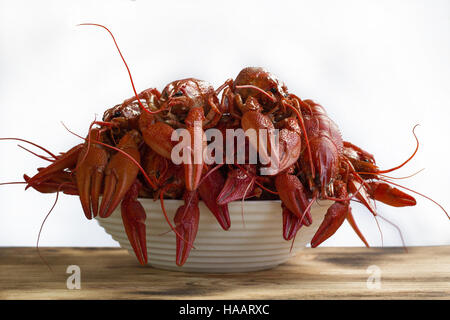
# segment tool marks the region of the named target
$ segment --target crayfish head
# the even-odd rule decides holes
[[[121,130],[129,130],[138,128],[138,122],[141,115],[141,111],[138,103],[128,104],[129,105],[121,104],[117,105],[105,111],[102,121],[106,122],[110,122],[114,124],[112,127]]]
[[[205,114],[209,111],[210,107],[207,99],[214,99],[218,104],[218,100],[215,94],[214,88],[207,82],[192,78],[186,78],[188,79],[177,80],[170,83],[163,90],[160,98],[161,108],[166,110],[170,110],[171,113],[177,116],[178,121],[184,121],[187,115],[192,108],[203,108]]]
[[[334,143],[330,140],[325,138],[326,139],[317,139],[310,141],[311,148],[312,154],[312,161],[315,165],[315,173],[314,182],[316,186],[320,187],[322,193],[326,193],[327,190],[332,190],[333,186],[333,182],[338,174],[340,161],[339,157],[339,153]]]
[[[274,75],[263,68],[259,67],[246,67],[240,71],[233,84],[233,91],[241,95],[243,101],[246,101],[250,97],[255,97],[262,105],[272,107],[288,96],[288,90],[285,84]],[[243,85],[246,88],[238,88]],[[255,87],[261,89],[255,91]]]
[[[375,164],[375,160],[372,155],[357,147],[347,142],[344,143],[343,153],[346,158],[350,161],[355,170],[360,173],[362,177],[367,178],[375,178],[379,170],[378,166]]]

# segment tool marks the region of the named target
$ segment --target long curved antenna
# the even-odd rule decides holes
[[[412,132],[416,141],[416,147],[412,155],[405,161],[401,164],[397,166],[390,169],[385,170],[381,170],[376,173],[388,173],[396,170],[402,167],[408,163],[416,154],[418,150],[419,146],[419,141],[415,133],[415,130],[418,125],[419,127],[419,124],[416,124],[413,128]]]
[[[130,70],[126,61],[123,56],[114,36],[112,32],[106,27],[100,24],[90,23],[82,23],[75,26],[95,26],[100,27],[106,30],[111,36],[120,56],[127,70],[136,99],[138,103],[141,108],[142,109],[151,114],[159,113],[163,109],[153,112],[145,108],[139,98],[139,96],[136,90],[132,76]]]
[[[0,140],[8,140],[21,141],[32,145],[42,150],[47,153],[52,157],[55,159],[58,157],[46,149],[39,145],[30,141],[24,139],[18,138],[0,138]]]
[[[407,251],[406,245],[401,231],[399,227],[394,223],[379,214],[378,213],[378,217],[385,221],[391,225],[396,228],[399,233],[399,235],[401,239],[404,250]]]
[[[267,97],[273,102],[277,101],[276,100],[275,98],[268,93],[262,89],[254,85],[238,85],[234,88],[239,89],[252,89],[256,90],[261,93]]]
[[[53,272],[53,270],[46,260],[45,259],[40,252],[39,248],[39,244],[41,235],[44,225],[46,222],[49,216],[54,209],[57,203],[59,197],[59,193],[63,185],[67,183],[62,183],[58,188],[57,192],[56,193],[56,197],[54,202],[50,210],[45,217],[42,223],[41,224],[38,234],[36,245],[36,249],[40,258],[47,267],[48,267],[51,272]]]
[[[50,157],[45,156],[38,154],[35,152],[34,152],[27,148],[19,144],[17,146],[30,153],[37,157],[41,158],[42,159],[50,162],[54,162],[55,160],[50,158]]]

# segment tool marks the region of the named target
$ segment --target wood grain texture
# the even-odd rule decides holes
[[[450,299],[450,246],[408,248],[407,254],[403,248],[326,248],[306,249],[287,263],[271,270],[248,273],[226,274],[207,274],[172,272],[139,266],[134,258],[123,249],[111,248],[40,248],[41,253],[53,270],[52,273],[40,260],[35,248],[0,248],[0,299],[213,299]],[[66,286],[67,277],[66,270],[69,265],[78,265],[81,269],[81,290],[69,290]],[[372,265],[379,266],[381,273],[381,289],[367,289],[367,268]]]

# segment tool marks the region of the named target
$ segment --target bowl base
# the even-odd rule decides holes
[[[179,272],[200,273],[218,273],[222,274],[229,273],[245,273],[258,271],[262,271],[272,269],[282,264],[286,263],[289,259],[269,264],[265,265],[253,266],[232,266],[226,265],[222,267],[205,267],[187,266],[185,265],[180,267],[178,266],[155,263],[149,262],[147,266],[157,269]]]

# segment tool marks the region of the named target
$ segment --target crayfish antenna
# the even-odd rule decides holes
[[[19,145],[17,146],[28,152],[32,154],[37,157],[50,162],[54,162],[55,160],[50,158],[50,157],[45,156],[37,154],[37,153],[32,151],[27,148],[26,148],[21,145]]]
[[[413,128],[412,132],[416,141],[416,147],[412,155],[405,161],[401,164],[395,167],[388,169],[384,170],[380,170],[375,173],[388,173],[396,170],[402,167],[408,163],[409,161],[413,159],[417,152],[419,147],[419,141],[415,132],[416,127],[420,125],[418,124],[416,124]]]
[[[236,89],[253,89],[264,95],[268,98],[273,102],[277,101],[276,100],[274,97],[262,89],[254,85],[236,85]]]
[[[153,112],[144,107],[144,106],[140,100],[137,92],[135,86],[131,72],[126,61],[123,56],[119,47],[113,34],[107,27],[100,24],[90,23],[82,23],[80,24],[75,25],[78,26],[96,26],[104,29],[109,33],[122,60],[127,70],[135,97],[141,109],[150,114],[158,113],[162,111],[163,110],[160,110]]]
[[[405,241],[404,240],[402,233],[399,227],[395,224],[384,217],[378,214],[378,218],[379,217],[391,225],[395,228],[396,228],[398,232],[401,239],[403,248],[404,248],[405,252],[408,252]]]
[[[42,150],[48,154],[55,159],[59,158],[58,157],[43,147],[39,145],[28,140],[23,139],[19,138],[7,137],[9,138],[0,138],[0,142],[2,140],[8,140],[19,141],[27,143],[36,147]]]
[[[51,208],[45,217],[42,223],[41,224],[38,234],[36,245],[36,249],[41,260],[48,268],[52,273],[54,273],[53,269],[51,267],[44,257],[42,255],[39,249],[39,244],[42,231],[45,223],[50,215],[54,209],[56,205],[59,198],[59,193],[61,189],[65,183],[62,183],[56,192],[56,197],[54,202]]]
[[[252,185],[252,182],[249,182],[247,188],[246,188],[241,200],[241,216],[243,228],[245,230],[246,228],[244,216],[244,205],[246,197],[247,194],[249,190]]]
[[[16,182],[6,182],[0,183],[0,185],[5,185],[20,184],[25,184],[28,182],[24,181],[18,181]]]

